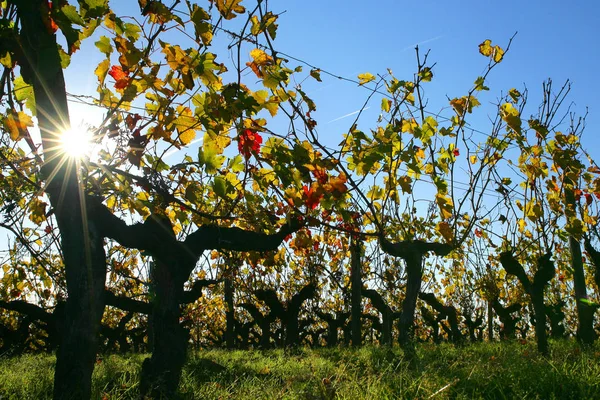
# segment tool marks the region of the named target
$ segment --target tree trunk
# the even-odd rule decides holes
[[[42,170],[46,180],[46,191],[50,199],[61,235],[61,246],[64,257],[68,296],[66,307],[65,325],[62,329],[62,339],[59,347],[55,372],[54,399],[85,399],[91,396],[91,376],[95,364],[100,324],[104,308],[103,298],[106,270],[106,259],[103,247],[103,237],[99,235],[94,223],[88,218],[78,177],[78,165],[72,160],[66,160],[56,144],[57,132],[68,128],[70,123],[63,72],[55,35],[49,32],[44,23],[48,10],[47,0],[14,0],[21,23],[21,40],[25,56],[20,62],[22,75],[25,81],[32,84],[36,103],[37,117],[42,139],[45,163]]]
[[[414,326],[414,318],[417,300],[420,290],[422,278],[422,266],[423,256],[417,253],[412,257],[405,257],[407,277],[406,291],[404,300],[402,304],[402,312],[399,321],[399,344],[406,350],[408,345],[412,341]]]
[[[573,274],[574,291],[578,317],[577,339],[584,345],[588,346],[593,344],[596,338],[594,327],[594,315],[595,309],[585,302],[588,300],[585,278],[581,247],[581,243],[571,234],[569,237],[569,244],[571,255],[571,266]],[[567,218],[576,216],[576,201],[573,189],[572,179],[565,177],[565,214]]]
[[[293,295],[287,304],[285,312],[286,316],[282,324],[285,320],[285,346],[288,347],[300,346],[300,341],[299,318],[300,310],[304,302],[314,296],[316,292],[316,285],[310,283],[303,287],[297,294]]]
[[[189,332],[180,325],[179,321],[181,314],[180,310],[183,294],[183,288],[186,278],[185,274],[177,273],[178,265],[169,265],[156,258],[151,276],[155,289],[155,295],[152,301],[153,328],[154,338],[151,357],[143,361],[140,388],[142,396],[148,396],[154,399],[175,398],[182,369],[186,359]]]
[[[361,264],[362,249],[360,241],[356,238],[352,238],[350,246],[351,258],[351,282],[352,286],[351,293],[351,321],[352,345],[356,347],[361,345],[362,339],[361,331],[362,299],[361,291],[362,289],[362,262]]]
[[[376,290],[370,289],[363,289],[362,292],[363,296],[368,298],[373,306],[380,312],[382,316],[381,339],[381,345],[392,345],[392,333],[394,314],[391,308],[380,294]]]
[[[514,317],[510,314],[520,311],[522,307],[518,302],[504,308],[499,301],[497,297],[492,303],[493,311],[495,311],[499,318],[503,326],[500,331],[500,339],[514,339],[516,334],[515,332],[516,328],[516,325],[520,318],[518,317]]]
[[[269,349],[271,346],[270,339],[271,341],[271,325],[272,319],[270,315],[267,315],[260,320],[261,336],[259,342],[259,347],[262,349]]]
[[[300,341],[299,330],[299,309],[287,309],[287,315],[285,329],[285,347],[294,347],[298,346]]]
[[[564,338],[565,333],[565,329],[563,323],[565,318],[565,314],[562,310],[565,304],[563,301],[559,301],[559,302],[551,306],[546,306],[546,313],[550,321],[551,331],[551,337],[557,339]]]
[[[494,312],[493,308],[492,301],[488,300],[487,303],[487,320],[488,338],[488,342],[492,342],[494,338],[494,333],[493,324]]]
[[[458,314],[456,308],[453,306],[446,306],[437,299],[433,293],[426,293],[423,292],[419,294],[422,300],[423,300],[439,313],[439,318],[447,318],[450,328],[448,336],[450,341],[454,343],[458,343],[462,342],[462,334],[460,331],[458,323]]]
[[[538,350],[542,355],[548,355],[549,350],[548,345],[547,335],[546,328],[546,315],[544,301],[544,292],[542,287],[541,291],[538,289],[532,289],[531,298],[536,320],[535,326],[535,330]]]
[[[233,349],[235,345],[235,320],[234,297],[234,289],[232,279],[231,277],[226,277],[224,283],[224,292],[225,302],[227,307],[226,312],[226,324],[225,341],[227,349]]]
[[[596,339],[596,335],[593,327],[595,309],[582,300],[588,300],[585,278],[581,247],[580,242],[576,240],[573,236],[569,236],[569,243],[571,254],[571,267],[573,272],[574,291],[578,317],[577,339],[584,345],[592,345]]]
[[[55,372],[54,393],[54,399],[89,398],[91,395],[91,377],[95,364],[99,341],[100,324],[104,310],[104,301],[103,297],[106,273],[106,261],[103,245],[103,238],[96,233],[91,225],[87,235],[83,235],[79,232],[73,232],[69,229],[61,230],[62,246],[65,262],[68,297],[66,302],[65,325],[62,329],[62,339],[57,354],[57,360]],[[81,243],[84,236],[90,239],[85,243]],[[57,219],[61,218],[57,212]]]
[[[327,347],[333,347],[337,346],[338,342],[338,328],[342,326],[345,319],[341,320],[332,317],[328,322],[327,333]]]

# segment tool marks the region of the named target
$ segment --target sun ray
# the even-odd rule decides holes
[[[61,150],[68,158],[81,159],[89,155],[92,145],[92,133],[88,130],[84,128],[71,128],[64,131],[60,134],[59,143]]]

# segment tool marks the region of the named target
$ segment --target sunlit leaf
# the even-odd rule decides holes
[[[487,39],[479,45],[479,52],[483,55],[487,57],[491,56],[493,52],[493,48],[491,45],[491,40]]]
[[[503,49],[496,45],[494,48],[494,54],[493,58],[496,63],[500,63],[503,58],[505,52]]]
[[[217,9],[224,18],[228,20],[236,17],[236,14],[241,14],[245,12],[245,7],[240,4],[243,0],[210,0],[210,2],[216,5]]]
[[[439,234],[443,237],[447,244],[448,243],[453,243],[454,239],[454,234],[452,228],[448,223],[444,221],[441,221],[437,224],[436,229]]]
[[[33,121],[31,117],[25,113],[21,111],[17,112],[12,111],[7,113],[6,117],[2,120],[2,124],[9,133],[10,137],[13,141],[17,141],[27,135],[27,128],[34,126]]]
[[[375,80],[375,76],[369,73],[358,74],[359,84],[360,85],[364,85],[374,80]]]
[[[310,76],[317,80],[318,82],[322,82],[322,80],[320,74],[321,70],[319,69],[311,69],[310,74]]]

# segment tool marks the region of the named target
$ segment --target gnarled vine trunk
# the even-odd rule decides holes
[[[46,0],[14,0],[21,25],[21,40],[24,56],[20,62],[23,79],[32,85],[36,103],[36,113],[41,134],[45,162],[42,170],[46,181],[45,189],[50,199],[61,235],[61,245],[64,258],[68,295],[62,337],[57,354],[54,388],[54,399],[85,399],[91,396],[91,376],[95,364],[100,324],[104,309],[104,288],[106,272],[106,261],[103,238],[85,208],[84,194],[80,186],[77,163],[65,159],[56,143],[58,133],[70,126],[64,78],[56,36],[48,30],[43,20],[48,18],[48,6]]]
[[[350,244],[351,262],[351,325],[352,345],[356,347],[361,345],[362,341],[362,329],[361,325],[362,305],[362,297],[361,293],[362,287],[362,264],[361,260],[362,254],[362,247],[358,238],[353,237]]]

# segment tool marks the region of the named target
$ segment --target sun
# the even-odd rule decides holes
[[[82,127],[72,128],[63,131],[60,137],[60,147],[63,153],[71,158],[81,159],[89,155],[92,149],[92,133],[88,130]]]

